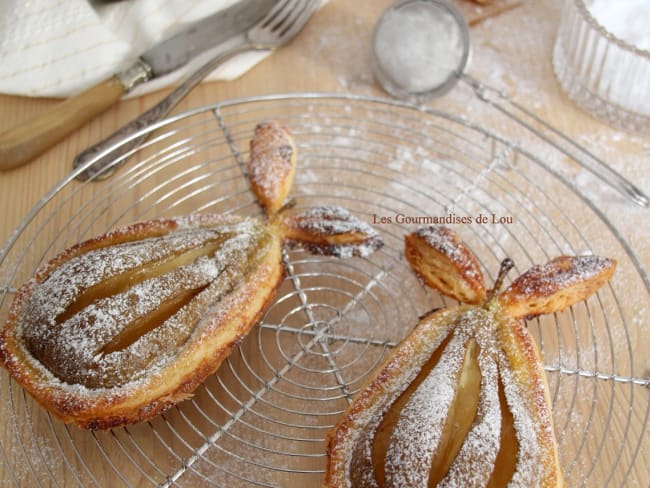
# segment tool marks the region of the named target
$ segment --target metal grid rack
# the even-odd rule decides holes
[[[454,226],[479,259],[489,280],[494,279],[500,261],[507,256],[515,260],[517,273],[559,254],[592,252],[617,258],[619,265],[615,279],[595,296],[560,314],[538,318],[528,324],[542,350],[550,387],[562,462],[569,486],[633,486],[636,479],[648,479],[649,378],[641,371],[639,329],[629,311],[650,299],[649,277],[632,251],[601,212],[541,159],[517,143],[453,115],[379,98],[307,94],[238,100],[194,110],[151,127],[152,136],[144,146],[130,154],[128,164],[107,181],[78,183],[72,174],[44,197],[18,228],[0,254],[0,320],[5,320],[14,292],[41,263],[77,241],[132,221],[197,212],[260,214],[244,175],[249,141],[256,122],[273,118],[292,128],[298,147],[299,165],[292,195],[301,207],[331,203],[345,206],[369,224],[390,216],[391,224],[376,224],[387,245],[369,258],[341,260],[291,250],[284,255],[287,277],[261,322],[195,395],[152,421],[106,432],[87,432],[59,423],[38,406],[3,370],[0,374],[0,403],[4,433],[0,439],[0,469],[8,486],[319,486],[323,477],[325,436],[369,375],[406,334],[424,311],[451,303],[420,284],[402,259],[402,235],[416,227],[397,217],[493,215],[506,218],[504,224],[467,224]],[[559,157],[547,151],[544,158]]]

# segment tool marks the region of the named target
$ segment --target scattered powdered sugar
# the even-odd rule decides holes
[[[506,400],[513,417],[518,444],[518,453],[516,466],[511,482],[511,486],[537,486],[542,468],[539,457],[539,448],[536,426],[518,388],[515,376],[510,368],[508,360],[504,353],[499,353],[498,358],[499,371],[503,386]],[[534,395],[538,392],[526,392],[530,395]]]
[[[395,427],[386,456],[386,481],[389,486],[425,486],[429,478],[431,463],[438,450],[441,433],[457,391],[457,384],[470,337],[475,337],[483,354],[479,361],[479,367],[486,367],[482,381],[482,398],[486,399],[481,410],[482,422],[491,424],[475,427],[468,441],[463,444],[465,456],[477,457],[477,450],[490,448],[495,439],[492,435],[483,440],[477,436],[482,433],[489,434],[500,429],[496,365],[493,358],[495,354],[495,336],[490,313],[483,309],[474,307],[464,309],[455,322],[454,334],[437,364],[417,388],[406,404]],[[462,470],[459,466],[457,475],[461,476]],[[447,482],[451,484],[451,477]]]
[[[24,337],[35,354],[41,344],[47,344],[47,353],[56,355],[57,361],[47,361],[47,356],[41,356],[55,374],[70,383],[81,383],[91,386],[114,386],[137,378],[143,371],[137,371],[126,378],[121,378],[125,361],[132,367],[139,363],[138,358],[144,358],[144,354],[129,354],[126,350],[104,355],[98,355],[101,348],[139,318],[158,310],[167,301],[172,299],[180,293],[205,286],[216,278],[224,263],[216,263],[212,266],[191,264],[174,270],[168,274],[141,282],[124,292],[94,302],[58,326],[51,326],[44,330],[37,327],[32,327],[25,331]],[[107,377],[119,377],[119,381],[107,383]],[[169,357],[164,349],[158,351],[162,356]],[[201,272],[206,269],[211,273],[206,275]],[[187,331],[183,336],[187,338]]]
[[[482,377],[478,412],[476,421],[467,436],[447,474],[439,483],[439,488],[461,488],[469,486],[486,486],[494,469],[494,465],[500,445],[500,435],[502,415],[498,391],[498,373],[493,344],[484,344],[479,353],[478,362]]]
[[[223,229],[227,229],[230,226],[240,232],[252,231],[259,223],[256,219],[250,218],[243,218],[236,215],[223,215],[196,213],[192,213],[176,217],[171,219],[176,226],[176,231],[181,230],[196,230],[199,228],[207,229],[218,226]]]
[[[263,227],[253,219],[224,219],[222,224],[207,228],[181,228],[165,235],[93,250],[69,260],[58,267],[35,289],[16,331],[32,355],[39,360],[34,362],[40,369],[40,360],[70,391],[80,388],[102,389],[102,387],[127,386],[153,374],[168,363],[193,333],[198,319],[196,313],[182,308],[147,333],[141,335],[125,348],[104,354],[103,348],[141,318],[156,311],[164,303],[184,294],[200,291],[196,299],[206,293],[206,300],[217,298],[231,289],[242,276],[225,270],[243,270],[250,254],[259,245]],[[59,324],[57,317],[70,306],[84,290],[108,279],[148,264],[155,266],[158,262],[211,242],[219,242],[219,246],[212,256],[199,256],[192,262],[172,269],[160,275],[132,283],[126,290],[95,300]]]
[[[641,49],[650,51],[650,2],[647,0],[594,0],[591,2],[587,2],[587,7],[592,15],[605,29],[619,38]]]
[[[266,198],[273,199],[282,188],[287,178],[291,176],[293,150],[286,130],[273,121],[257,124],[254,136],[250,142],[250,158],[248,166],[249,177],[255,188],[260,191]]]
[[[444,227],[434,226],[422,227],[416,231],[416,235],[424,239],[429,246],[447,256],[455,261],[461,261],[464,254],[460,245],[454,234],[448,229]]]
[[[383,246],[383,241],[375,229],[365,222],[353,215],[346,208],[335,206],[319,206],[310,208],[294,216],[291,223],[303,233],[307,235],[307,242],[292,242],[307,248],[312,252],[329,254],[342,258],[349,258],[353,256],[365,257],[371,254]],[[330,239],[327,244],[322,244],[323,239],[342,237],[349,238],[336,243],[331,243],[334,239]],[[315,238],[315,243],[310,242],[309,237]]]
[[[338,206],[319,206],[315,207],[311,207],[298,215],[298,225],[300,229],[321,235],[338,235],[352,233],[361,233],[372,237],[378,235],[375,229],[365,222],[357,218],[346,209]]]
[[[453,320],[450,314],[450,321],[444,330],[421,327],[414,330],[411,340],[402,343],[397,351],[398,357],[389,363],[390,373],[381,378],[381,393],[377,401],[356,412],[355,424],[350,433],[345,439],[345,446],[341,448],[347,453],[351,453],[347,459],[345,467],[345,478],[350,486],[366,486],[371,488],[377,486],[372,465],[372,445],[375,431],[389,408],[421,371],[422,366],[426,363],[431,355],[443,342],[453,327]]]
[[[207,241],[216,237],[215,232],[205,229],[188,231],[179,231],[165,236],[124,243],[96,249],[75,257],[53,270],[49,277],[35,289],[26,314],[36,314],[40,321],[50,322],[66,310],[80,292],[111,277],[136,269],[147,263],[164,259],[175,253],[180,252],[203,245]]]
[[[438,362],[410,397],[401,412],[389,441],[385,462],[386,486],[426,486],[429,479],[432,460],[438,449],[442,429],[457,392],[456,382],[462,366],[470,338],[474,338],[479,346],[478,363],[481,373],[481,386],[478,411],[474,422],[449,470],[438,486],[448,487],[484,486],[491,477],[499,450],[502,415],[498,389],[501,383],[508,408],[512,414],[518,445],[518,457],[511,486],[537,486],[543,473],[540,451],[539,439],[545,426],[536,424],[524,396],[531,395],[537,398],[541,391],[525,392],[519,390],[524,383],[517,375],[522,373],[513,371],[497,337],[495,311],[474,307],[460,307],[449,316],[449,327],[454,333]],[[376,486],[371,455],[374,432],[398,396],[413,380],[428,357],[421,357],[424,351],[415,349],[410,360],[415,366],[410,370],[403,367],[396,376],[392,370],[386,372],[386,393],[381,396],[381,401],[368,405],[350,434],[346,451],[350,457],[346,481],[350,482],[349,486]],[[423,322],[413,331],[419,345],[426,336],[427,322]],[[439,347],[438,343],[423,348],[428,356]],[[410,343],[406,342],[400,348],[399,353],[403,354]],[[440,333],[439,340],[444,339],[448,334]]]
[[[455,385],[464,359],[466,336],[456,333],[446,348],[439,362],[417,388],[402,410],[392,435],[386,455],[386,481],[389,486],[425,486],[429,477],[430,467],[441,437],[444,423],[456,392]]]
[[[457,235],[450,229],[440,226],[430,226],[421,228],[416,231],[416,235],[423,239],[432,248],[443,254],[455,263],[462,271],[463,276],[476,280],[483,281],[483,277],[479,267],[473,255],[465,246]]]
[[[513,292],[524,296],[536,294],[547,296],[555,291],[565,289],[575,284],[588,281],[612,266],[612,260],[605,257],[590,255],[585,256],[565,257],[557,258],[543,265],[537,265],[531,268],[512,283],[510,288]]]

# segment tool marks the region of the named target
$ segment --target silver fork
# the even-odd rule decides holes
[[[233,56],[246,51],[259,50],[272,50],[285,44],[293,38],[303,27],[319,5],[321,0],[280,0],[261,21],[246,32],[234,37],[222,45],[210,60],[193,73],[180,85],[157,104],[103,140],[80,153],[74,160],[74,169],[90,164],[75,177],[83,181],[91,179],[98,180],[108,178],[127,160],[129,155],[144,142],[150,133],[134,136],[137,132],[162,119],[199,83],[223,62]]]

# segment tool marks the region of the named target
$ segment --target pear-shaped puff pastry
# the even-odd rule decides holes
[[[313,246],[309,232],[302,236],[286,235],[307,214],[321,215],[324,222],[331,215],[346,214],[350,228],[323,232],[333,238],[319,244],[318,253],[342,256],[366,256],[383,245],[373,229],[342,209],[331,207],[276,213],[283,205],[293,175],[284,172],[274,177],[275,184],[284,186],[282,192],[269,192],[265,201],[267,218],[249,218],[203,214],[137,223],[82,242],[66,250],[38,269],[34,277],[19,289],[12,304],[7,321],[0,331],[0,359],[7,370],[40,404],[62,421],[91,429],[104,429],[149,419],[192,394],[196,387],[217,369],[238,342],[249,332],[274,296],[283,277],[282,250],[283,244]],[[271,128],[256,133],[284,145],[290,137],[287,130],[271,122]],[[265,170],[276,174],[272,164],[256,172],[259,179]],[[255,168],[260,162],[254,159],[250,166]],[[272,130],[282,131],[273,137]]]
[[[423,317],[411,333],[393,352],[384,364],[361,391],[328,437],[325,487],[494,487],[517,486],[562,487],[564,483],[553,428],[550,397],[540,354],[521,317],[560,310],[587,297],[611,277],[616,264],[613,260],[594,256],[560,257],[543,266],[536,266],[516,280],[502,294],[498,292],[505,275],[514,264],[505,259],[494,288],[486,290],[475,260],[467,257],[471,253],[452,230],[440,227],[428,227],[408,235],[405,240],[405,254],[414,269],[429,284],[452,297],[470,297],[471,303],[435,310]]]
[[[214,372],[233,347],[247,332],[271,298],[282,276],[280,237],[257,220],[206,215],[150,221],[129,226],[79,244],[63,252],[38,271],[32,280],[19,289],[0,337],[0,355],[8,371],[42,405],[65,422],[73,422],[85,428],[102,429],[147,419],[188,396],[210,374]]]

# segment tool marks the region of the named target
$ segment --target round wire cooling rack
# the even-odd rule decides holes
[[[195,212],[261,214],[245,178],[248,143],[257,122],[273,118],[292,129],[299,150],[299,163],[292,195],[300,207],[331,203],[344,206],[379,230],[387,245],[371,257],[343,260],[287,250],[284,255],[287,276],[260,323],[215,374],[190,398],[149,422],[105,432],[88,432],[62,424],[42,409],[3,371],[0,375],[0,410],[4,419],[0,441],[0,468],[4,484],[19,486],[321,486],[325,460],[325,436],[369,376],[426,311],[451,302],[422,286],[405,264],[402,254],[402,236],[430,216],[449,221],[478,257],[489,279],[493,280],[503,258],[512,257],[519,273],[556,255],[591,252],[617,258],[619,265],[614,279],[596,295],[564,312],[527,322],[541,349],[549,382],[562,463],[569,486],[628,486],[650,479],[646,462],[650,444],[646,430],[650,412],[648,372],[638,314],[650,305],[649,277],[630,248],[600,211],[549,166],[550,151],[543,159],[510,140],[453,115],[387,100],[364,97],[306,94],[246,99],[200,108],[155,125],[148,143],[128,154],[128,163],[112,178],[99,182],[77,182],[72,174],[44,197],[15,232],[0,254],[1,320],[5,320],[16,288],[29,278],[37,266],[71,244],[128,222]]]

